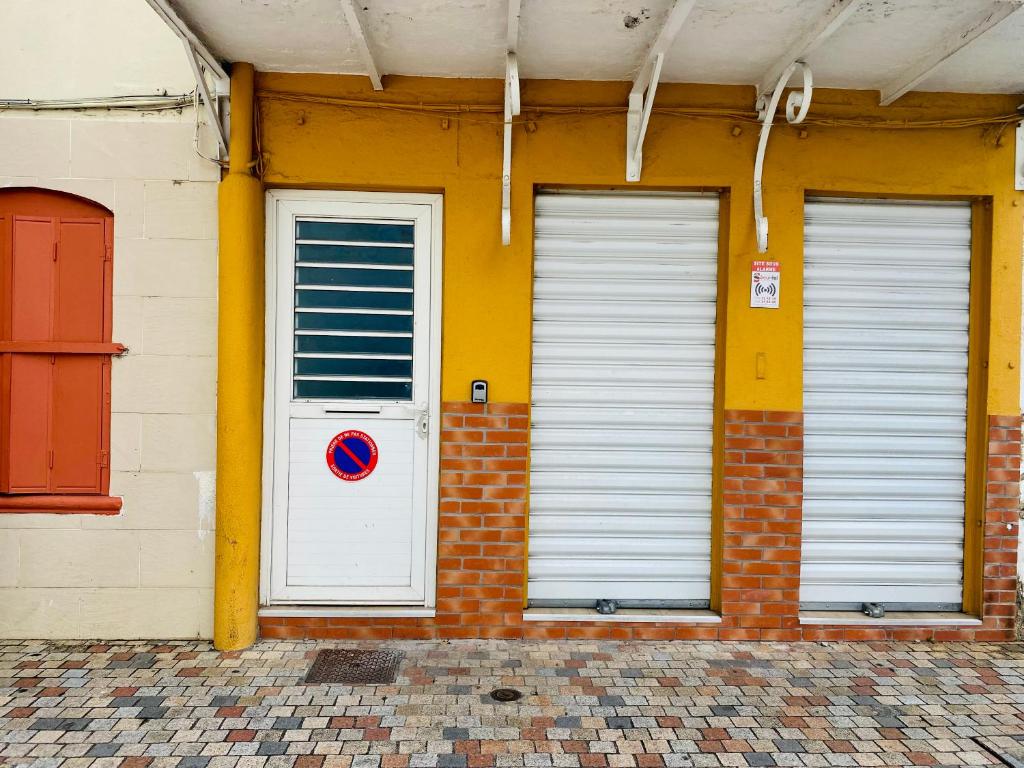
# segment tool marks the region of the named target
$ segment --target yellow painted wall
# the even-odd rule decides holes
[[[488,378],[493,402],[529,400],[533,194],[536,187],[730,188],[728,335],[726,341],[725,408],[802,410],[802,206],[806,190],[864,195],[964,197],[989,196],[993,199],[993,245],[988,414],[1013,414],[1019,411],[1019,334],[1023,195],[1013,191],[1013,131],[1007,128],[1000,143],[993,128],[922,130],[777,125],[772,134],[764,175],[767,214],[770,221],[770,253],[757,256],[752,221],[752,172],[758,129],[756,124],[655,114],[645,143],[643,182],[629,185],[624,181],[625,114],[547,114],[514,129],[512,246],[500,245],[501,114],[466,112],[445,122],[445,115],[348,107],[280,97],[281,92],[410,103],[501,104],[502,82],[390,77],[382,94],[373,94],[365,78],[323,75],[261,74],[258,78],[261,141],[267,186],[444,191],[445,223],[442,387],[445,400],[468,400],[470,379]],[[910,94],[896,107],[876,108],[877,93],[817,90],[810,116],[924,120],[1012,113],[1020,97]],[[523,104],[624,106],[628,83],[524,82]],[[754,91],[745,87],[661,85],[658,106],[719,107],[750,112]],[[781,309],[749,309],[749,268],[753,258],[778,259],[782,264]],[[767,362],[764,379],[756,378],[756,355],[761,352]]]

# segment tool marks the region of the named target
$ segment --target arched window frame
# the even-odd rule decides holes
[[[110,459],[111,357],[125,352],[124,346],[112,342],[113,286],[113,213],[94,202],[65,193],[35,188],[0,189],[0,512],[35,512],[112,514],[120,510],[120,499],[109,497]]]

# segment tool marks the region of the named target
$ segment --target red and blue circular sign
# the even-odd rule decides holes
[[[336,435],[328,445],[326,456],[328,466],[335,476],[346,481],[356,481],[364,479],[375,470],[378,460],[378,449],[374,440],[367,434],[359,430],[347,430]]]

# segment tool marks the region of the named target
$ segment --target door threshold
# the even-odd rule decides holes
[[[351,618],[435,618],[436,609],[419,606],[342,606],[320,605],[270,605],[261,606],[258,613],[259,617],[292,618],[336,617]]]
[[[801,611],[799,615],[800,625],[861,626],[907,626],[911,627],[948,626],[982,626],[982,620],[977,617],[961,612],[907,611],[893,611],[880,618],[875,618],[853,611]]]
[[[613,614],[600,614],[591,608],[574,608],[545,607],[525,609],[523,613],[523,620],[530,622],[549,622],[554,621],[620,623],[679,623],[688,624],[692,623],[713,624],[721,623],[721,616],[713,611],[702,609],[620,609]]]

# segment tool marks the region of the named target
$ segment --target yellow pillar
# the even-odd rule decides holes
[[[254,68],[248,63],[235,63],[231,75],[231,119],[228,172],[219,185],[218,369],[217,403],[216,550],[214,612],[214,646],[220,650],[234,650],[252,645],[257,635],[261,501],[263,363],[264,347],[264,221],[262,184],[253,174]]]

